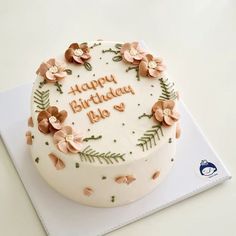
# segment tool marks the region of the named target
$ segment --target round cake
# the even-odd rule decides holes
[[[144,49],[140,43],[136,42],[125,43],[102,41],[92,41],[94,42],[73,43],[56,57],[46,60],[38,67],[36,79],[33,86],[31,101],[31,116],[28,121],[29,130],[26,134],[27,142],[30,146],[33,161],[40,174],[51,187],[66,197],[82,204],[98,207],[114,207],[132,202],[144,196],[153,190],[170,172],[175,160],[176,140],[181,133],[178,125],[179,115],[177,111],[178,96],[173,83],[168,78],[163,60],[159,57]]]

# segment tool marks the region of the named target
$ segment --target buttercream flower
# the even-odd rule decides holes
[[[91,57],[89,53],[89,48],[87,44],[88,43],[77,44],[79,43],[72,43],[66,51],[65,53],[65,57],[67,61],[71,63],[74,62],[80,64],[84,64],[84,61],[88,60]]]
[[[62,128],[62,124],[66,118],[67,116],[67,112],[64,110],[63,110],[59,112],[57,107],[55,106],[51,106],[47,108],[47,110],[42,111],[39,113],[37,118],[38,122],[38,128],[42,133],[46,134],[60,130]]]
[[[133,42],[131,43],[127,43],[123,44],[120,50],[120,52],[124,61],[128,62],[135,65],[138,65],[144,56],[145,54],[141,48],[138,42]]]
[[[70,126],[64,126],[63,128],[55,133],[53,137],[54,141],[57,146],[57,147],[61,152],[66,153],[70,152],[73,153],[77,153],[81,150],[83,138],[78,134],[74,132]]]
[[[161,77],[164,70],[165,70],[165,66],[164,66],[161,58],[156,58],[151,55],[152,54],[148,54],[146,55],[145,55],[139,65],[139,74],[142,76],[148,76],[152,78],[159,78]]]
[[[65,78],[67,75],[65,65],[57,61],[53,58],[52,58],[47,61],[48,62],[43,62],[40,66],[36,72],[36,74],[38,74],[43,77],[48,82],[54,83],[60,80]]]
[[[152,108],[152,111],[154,114],[155,119],[161,123],[166,127],[171,126],[179,119],[179,113],[178,113],[174,110],[175,104],[176,103],[172,100],[166,100],[164,101],[160,101],[156,102]]]

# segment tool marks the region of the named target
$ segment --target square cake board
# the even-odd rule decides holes
[[[209,144],[190,114],[184,104],[180,101],[180,106],[182,134],[177,143],[177,152],[174,158],[175,163],[172,170],[165,180],[152,192],[143,198],[131,204],[114,208],[95,208],[81,205],[65,198],[48,186],[41,177],[34,166],[30,155],[29,148],[26,144],[25,133],[27,130],[27,120],[30,115],[30,99],[32,84],[27,84],[0,94],[0,107],[2,112],[0,118],[0,131],[1,137],[9,153],[13,163],[39,217],[48,235],[55,236],[75,236],[84,235],[88,236],[103,235],[114,230],[147,216],[176,203],[210,188],[232,177],[217,155]],[[200,164],[203,159],[214,164],[217,169],[211,176],[205,176],[200,173]]]

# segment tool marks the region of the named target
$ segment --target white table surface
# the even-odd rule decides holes
[[[236,173],[236,147],[235,143],[236,121],[236,91],[236,0],[185,0],[180,1],[134,0],[106,0],[88,1],[68,0],[64,1],[28,0],[0,0],[0,91],[34,80],[36,70],[41,61],[64,51],[70,43],[79,40],[105,39],[110,40],[131,41],[137,39],[143,39],[152,50],[159,52],[166,62],[169,72],[175,80],[183,99],[207,136],[211,143],[233,175]],[[236,182],[234,178],[224,184],[109,234],[109,236],[144,235],[152,236],[187,235],[212,235],[216,236],[231,235],[235,232],[236,192]],[[44,236],[45,232],[42,227],[2,143],[0,141],[0,235],[9,236]]]

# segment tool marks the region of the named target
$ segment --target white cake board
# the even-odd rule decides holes
[[[55,236],[102,235],[142,218],[178,202],[210,188],[230,178],[230,174],[212,148],[208,143],[184,105],[181,101],[180,107],[182,130],[182,135],[177,145],[177,151],[174,168],[165,180],[151,193],[140,200],[125,206],[114,208],[96,208],[84,206],[67,199],[62,196],[49,187],[40,176],[33,164],[29,152],[29,148],[26,144],[24,136],[27,129],[27,119],[30,115],[30,97],[32,84],[28,84],[0,94],[0,105],[1,109],[0,124],[0,131],[2,139],[6,146],[17,171],[28,194],[43,225],[48,235]],[[212,163],[217,167],[217,171],[209,177],[201,175],[199,169],[201,160],[204,159]]]

